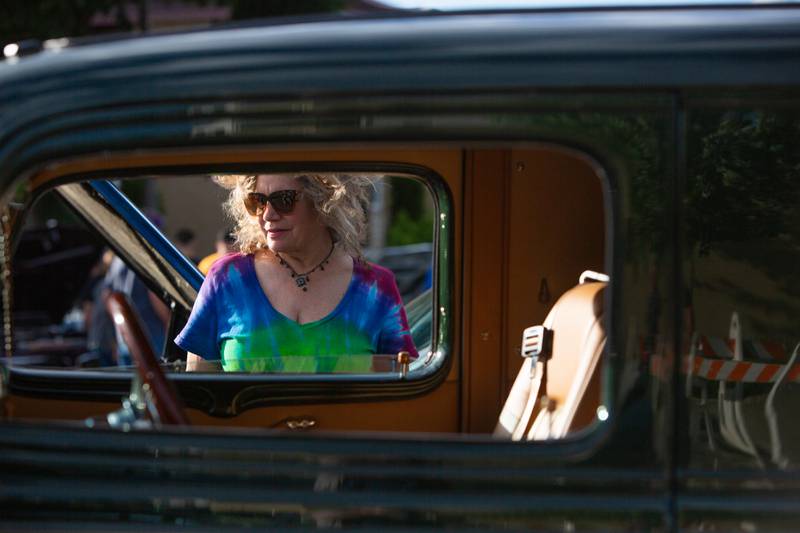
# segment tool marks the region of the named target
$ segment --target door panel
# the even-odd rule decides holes
[[[465,289],[468,312],[465,316],[465,428],[467,432],[486,433],[493,431],[502,405],[521,366],[520,343],[522,332],[526,327],[543,323],[546,314],[561,294],[578,283],[579,274],[587,269],[602,271],[605,251],[605,226],[604,203],[600,179],[587,162],[563,151],[549,148],[504,150],[479,150],[468,152],[465,220],[467,253],[465,278],[469,284]]]

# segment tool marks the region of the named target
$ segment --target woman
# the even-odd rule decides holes
[[[217,182],[232,190],[224,208],[236,220],[236,237],[240,253],[227,255],[213,264],[202,286],[188,322],[174,342],[187,351],[187,371],[219,369],[218,360],[225,371],[276,372],[369,372],[373,354],[408,351],[413,359],[417,356],[409,331],[406,314],[392,272],[363,260],[360,244],[366,229],[366,206],[370,181],[363,177],[333,174],[270,175],[218,177]]]

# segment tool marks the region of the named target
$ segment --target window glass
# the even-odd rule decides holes
[[[684,317],[686,355],[683,362],[687,426],[691,465],[716,469],[730,467],[780,468],[800,461],[800,433],[794,419],[800,399],[796,353],[800,337],[800,286],[796,277],[800,260],[800,115],[794,111],[754,110],[697,111],[690,114],[685,212],[686,250],[689,257],[683,268],[687,286]]]
[[[257,298],[260,307],[274,306],[272,319],[280,318],[290,330],[280,341],[282,348],[253,364],[239,334],[246,325],[240,322],[213,341],[223,347],[212,362],[226,370],[243,372],[337,374],[413,371],[432,347],[432,334],[434,221],[436,210],[432,194],[423,181],[409,176],[361,175],[364,193],[362,209],[365,220],[361,252],[364,260],[355,263],[343,286],[343,296],[311,324],[290,320],[281,294],[269,295],[269,285],[261,282],[254,269],[245,292],[227,304],[238,310],[224,319],[234,323],[249,299]],[[171,342],[182,329],[191,308],[178,306],[172,323],[163,291],[126,264],[113,249],[133,244],[164,253],[157,243],[106,243],[93,228],[74,213],[57,191],[47,192],[28,213],[15,257],[14,314],[17,364],[110,370],[130,367],[132,361],[121,338],[105,310],[104,301],[110,291],[121,291],[129,297],[154,351],[172,371],[185,371],[186,352]],[[236,221],[222,209],[229,192],[206,176],[113,180],[115,184],[141,212],[127,217],[146,217],[185,257],[206,273],[219,261],[230,261],[240,247]],[[397,296],[394,304],[381,307],[382,315],[360,317],[375,322],[371,339],[329,328],[346,312],[359,312],[366,302],[356,301],[350,311],[344,304],[355,295],[354,284],[359,273],[382,286],[387,298]],[[330,353],[292,353],[298,338],[316,328],[316,345],[347,345],[351,348],[346,361]],[[331,271],[330,260],[325,257],[310,273],[291,269],[290,258],[279,272],[288,283],[304,275],[307,286],[288,286],[313,292],[326,267]],[[407,338],[409,367],[402,366],[397,352],[406,347],[390,339]],[[43,273],[58,270],[59,278],[40,283]],[[391,316],[402,317],[393,333],[386,326]],[[232,363],[221,357],[226,346],[239,360]],[[150,272],[158,266],[144,260],[139,266]],[[367,291],[360,298],[373,298]]]

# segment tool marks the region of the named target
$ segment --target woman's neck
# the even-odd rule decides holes
[[[281,253],[275,253],[276,258],[285,261],[292,269],[298,273],[302,273],[307,272],[317,267],[323,262],[330,260],[336,252],[332,238],[328,238],[309,248],[308,252],[302,253],[293,252]]]

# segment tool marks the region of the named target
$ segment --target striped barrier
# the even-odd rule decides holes
[[[745,360],[770,363],[781,362],[786,362],[788,358],[785,350],[782,344],[776,342],[748,340],[747,339],[742,341],[742,353]],[[725,359],[734,359],[735,342],[732,338],[728,340],[714,337],[700,336],[697,343],[697,353],[704,357],[715,357]]]
[[[705,336],[700,336],[696,342],[696,353],[683,356],[681,363],[681,373],[690,377],[716,382],[745,383],[757,383],[766,384],[776,382],[784,369],[788,358],[784,348],[780,343],[747,340],[743,341],[743,356],[750,360],[734,360],[735,341]],[[650,373],[663,379],[667,377],[669,364],[662,357],[652,356],[650,360]],[[784,381],[800,382],[800,364],[795,364],[788,371]]]
[[[742,339],[741,344],[742,359],[736,360],[734,356],[736,349],[736,340],[711,337],[700,335],[696,341],[697,354],[685,356],[682,362],[682,373],[710,381],[744,383],[774,383],[785,366],[788,358],[782,343]],[[794,365],[786,377],[787,382],[800,379],[800,365]]]
[[[758,363],[746,361],[736,361],[730,360],[726,361],[698,356],[687,356],[683,357],[682,373],[710,381],[746,383],[774,383],[785,365],[772,363]],[[796,364],[790,369],[786,381],[800,381],[800,364]]]

